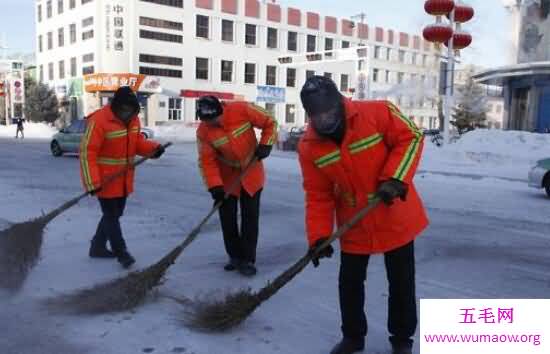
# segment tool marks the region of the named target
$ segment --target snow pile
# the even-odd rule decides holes
[[[482,163],[486,162],[491,163],[500,163],[504,162],[513,163],[531,163],[537,160],[550,157],[550,134],[542,134],[518,131],[482,130],[476,130],[466,134],[455,144],[449,145],[448,150],[463,153],[466,158]]]
[[[24,123],[24,134],[25,138],[44,139],[49,139],[59,131],[56,128],[50,125],[43,123],[34,123],[30,122],[28,123]],[[0,137],[5,138],[15,138],[17,126],[15,125],[3,126],[5,125],[0,125]]]
[[[420,167],[422,171],[442,172],[446,174],[468,174],[488,177],[509,178],[516,180],[524,180],[530,168],[539,160],[545,158],[550,158],[550,134],[543,134],[515,131],[485,130],[475,130],[464,135],[455,143],[439,148],[430,142],[430,137],[426,137],[426,145]]]
[[[164,125],[153,127],[155,138],[177,142],[192,142],[196,141],[196,130],[198,125],[192,123],[190,124],[178,124]]]

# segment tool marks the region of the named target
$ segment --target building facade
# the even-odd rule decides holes
[[[39,80],[55,87],[71,119],[80,118],[105,104],[119,85],[131,85],[137,92],[143,108],[142,121],[146,125],[194,123],[196,99],[204,94],[213,94],[223,99],[255,102],[272,112],[281,125],[301,126],[307,121],[299,99],[299,91],[307,76],[315,74],[330,76],[346,95],[351,97],[360,79],[356,61],[322,62],[296,67],[283,66],[278,59],[285,56],[299,55],[366,46],[368,66],[367,83],[371,98],[391,98],[422,126],[435,128],[437,113],[434,90],[419,96],[414,83],[422,82],[424,86],[437,85],[439,72],[438,51],[418,36],[377,27],[293,8],[282,8],[278,3],[249,0],[36,0],[37,64]]]
[[[510,50],[513,64],[498,68],[491,68],[478,73],[473,77],[480,83],[502,87],[504,94],[504,120],[503,124],[505,129],[530,131],[544,133],[550,132],[550,1],[546,0],[537,1],[516,0],[508,2],[507,10],[509,10],[511,27],[513,31]]]
[[[25,98],[25,73],[23,61],[19,60],[14,60],[7,59],[3,60],[0,60],[0,124],[7,125],[11,124],[13,119],[18,118],[25,118],[24,110]]]

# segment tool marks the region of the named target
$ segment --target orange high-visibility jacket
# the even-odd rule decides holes
[[[132,163],[136,155],[147,156],[154,152],[159,145],[158,143],[146,140],[140,132],[140,122],[137,116],[133,117],[127,126],[114,115],[109,104],[90,115],[87,124],[87,128],[81,142],[80,149],[80,162],[82,182],[86,191],[91,191],[98,188],[106,178],[126,168],[128,163]],[[130,168],[126,174],[101,187],[103,189],[96,195],[101,198],[114,198],[127,196],[133,192],[134,169]]]
[[[319,137],[310,126],[299,145],[299,155],[302,171],[306,202],[306,225],[309,244],[312,245],[321,238],[330,236],[333,232],[335,215],[338,227],[342,225],[351,218],[373,198],[381,182],[391,179],[397,179],[409,185],[406,201],[396,200],[393,206],[379,205],[360,222],[340,239],[341,250],[346,253],[357,254],[383,253],[404,245],[415,239],[429,224],[424,208],[413,183],[413,179],[423,148],[423,135],[412,121],[403,115],[396,106],[386,101],[353,101],[345,99],[346,121],[346,133],[341,147],[329,140]]]
[[[197,140],[199,156],[199,167],[205,183],[208,189],[218,186],[224,186],[226,191],[236,196],[240,195],[241,188],[236,187],[233,191],[228,190],[240,174],[242,169],[250,162],[253,157],[258,144],[254,128],[262,130],[259,144],[272,145],[277,141],[277,123],[266,110],[256,105],[244,102],[235,102],[227,103],[223,102],[224,111],[221,121],[221,126],[211,126],[202,121],[197,130]],[[241,186],[251,197],[264,187],[265,180],[263,162],[256,162],[241,181]]]

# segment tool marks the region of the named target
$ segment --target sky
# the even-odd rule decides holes
[[[414,34],[421,34],[424,26],[434,22],[434,18],[424,13],[423,5],[425,0],[337,0],[279,0],[280,5],[296,7],[306,11],[315,11],[325,15],[329,15],[346,18],[362,12],[366,14],[366,22],[372,26],[378,26]],[[462,52],[462,59],[464,63],[473,64],[485,67],[493,67],[509,64],[509,31],[508,26],[509,20],[502,4],[504,0],[470,0],[466,1],[476,9],[476,15],[473,20],[465,25],[464,29],[473,34],[473,45]],[[10,49],[7,53],[30,53],[34,51],[34,0],[0,0],[1,7],[0,14],[0,42],[4,33],[7,38],[7,44]],[[185,0],[186,3],[194,0]]]

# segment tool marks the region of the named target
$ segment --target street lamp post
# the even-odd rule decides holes
[[[472,7],[464,4],[460,1],[446,0],[426,0],[424,6],[425,10],[428,14],[436,16],[436,23],[425,28],[423,32],[424,39],[435,44],[438,49],[443,42],[448,48],[447,61],[447,65],[445,73],[445,91],[444,114],[443,135],[445,143],[450,143],[450,125],[451,111],[453,104],[453,97],[454,75],[456,58],[459,54],[459,50],[466,48],[471,44],[472,36],[461,29],[461,24],[473,19],[474,11]],[[441,21],[444,14],[449,20],[449,25],[445,24]]]

